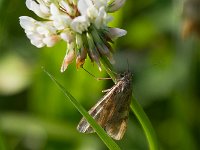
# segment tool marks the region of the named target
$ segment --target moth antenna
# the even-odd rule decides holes
[[[128,59],[127,58],[127,62],[128,72],[130,72],[130,67]]]
[[[118,73],[114,71],[109,68],[109,70],[115,74],[116,75],[118,75]]]
[[[83,70],[85,71],[97,80],[111,80],[111,78],[105,78],[97,77],[91,73],[82,66]]]

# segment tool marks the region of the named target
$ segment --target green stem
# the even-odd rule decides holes
[[[134,97],[132,93],[132,99],[131,106],[130,106],[132,111],[135,115],[140,123],[142,127],[144,132],[149,145],[149,149],[152,150],[158,150],[159,148],[157,138],[155,132],[151,123],[149,119],[144,111],[140,105]],[[104,58],[103,59],[102,57],[101,62],[105,68],[107,72],[115,83],[116,83],[117,79],[115,74],[112,72],[113,68],[111,64]]]
[[[143,109],[134,97],[132,93],[132,97],[131,108],[132,112],[133,112],[139,121],[143,129],[147,140],[149,145],[149,149],[152,150],[158,150],[159,148],[157,138],[155,132],[151,123],[149,119]]]

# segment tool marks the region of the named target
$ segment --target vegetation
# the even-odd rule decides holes
[[[75,129],[82,116],[71,104],[57,87],[48,77],[41,68],[42,65],[60,81],[65,87],[87,110],[97,102],[103,95],[102,90],[110,88],[113,84],[113,81],[97,81],[82,69],[76,70],[75,63],[72,63],[64,73],[60,73],[60,66],[66,50],[66,46],[65,42],[61,42],[52,48],[46,48],[38,49],[30,44],[19,24],[19,16],[23,15],[36,16],[25,7],[24,1],[14,0],[1,0],[0,3],[0,111],[0,150],[21,150],[25,149],[38,150],[85,150],[102,150],[107,148],[96,134],[81,134]],[[120,27],[127,30],[128,34],[116,41],[114,57],[116,61],[115,68],[118,72],[126,71],[128,67],[134,76],[133,81],[134,85],[133,90],[134,96],[142,106],[150,119],[155,130],[159,141],[159,145],[161,149],[180,150],[196,150],[200,148],[200,139],[199,98],[200,100],[199,89],[200,61],[199,40],[195,37],[190,37],[185,40],[181,39],[182,7],[182,1],[162,0],[127,0],[125,6],[118,12],[114,14],[115,21],[110,25]],[[148,149],[148,144],[142,129],[134,114],[130,113],[128,128],[124,138],[120,141],[115,142],[124,150],[144,150]],[[107,76],[106,71],[99,72],[97,65],[93,65],[87,58],[84,67],[97,77],[103,77]]]

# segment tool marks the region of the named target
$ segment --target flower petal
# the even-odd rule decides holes
[[[38,48],[41,48],[45,46],[45,45],[42,40],[44,38],[37,34],[34,35],[34,34],[30,35],[28,38],[30,39],[31,43],[32,44]]]
[[[60,6],[64,8],[68,14],[73,15],[74,13],[74,8],[69,5],[68,2],[66,2],[63,0],[59,3],[60,5]]]
[[[110,0],[93,0],[95,7],[98,8],[103,7],[101,6],[107,7],[108,3]]]
[[[121,8],[124,4],[126,1],[127,0],[114,0],[108,7],[108,12],[114,12]]]
[[[66,30],[61,33],[60,35],[61,39],[62,39],[68,43],[71,43],[75,38],[73,32],[70,31],[66,29]]]
[[[59,9],[57,7],[53,2],[50,6],[50,13],[53,15],[60,15]]]
[[[64,72],[67,68],[70,63],[72,63],[73,60],[75,56],[75,54],[74,50],[71,50],[66,54],[61,67],[61,72]]]
[[[46,13],[48,14],[44,13],[46,10],[44,12],[44,7],[46,6],[40,6],[45,4],[39,4],[37,3],[33,0],[26,0],[26,5],[28,9],[33,11],[35,14],[42,18],[45,18],[50,14]]]
[[[28,31],[33,31],[35,28],[35,22],[37,21],[32,18],[27,16],[22,16],[20,17],[19,18],[20,24],[22,28]]]
[[[87,30],[90,25],[89,19],[85,16],[79,16],[74,19],[73,20],[71,23],[71,27],[74,31],[80,33],[81,35],[83,31],[87,31]]]
[[[91,0],[79,0],[77,5],[78,9],[81,14],[82,15],[86,15],[88,7],[93,6],[93,4]]]
[[[87,14],[90,19],[93,20],[98,17],[98,11],[96,7],[92,6],[90,6],[87,10]]]
[[[119,28],[108,28],[108,36],[112,39],[113,39],[123,36],[127,34],[127,31]]]
[[[59,30],[62,30],[69,26],[72,20],[68,15],[65,15],[61,14],[61,13],[58,8],[57,8],[55,4],[51,4],[50,7],[50,11],[52,15],[52,16],[49,18],[53,20],[53,23],[55,27]]]
[[[47,37],[43,39],[43,42],[48,46],[46,47],[51,47],[55,45],[60,39],[61,38],[57,35],[53,35],[48,37]]]

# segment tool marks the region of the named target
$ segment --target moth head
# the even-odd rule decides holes
[[[119,74],[119,79],[117,80],[125,80],[131,82],[132,80],[133,75],[132,74],[130,71],[126,71],[126,72]]]

